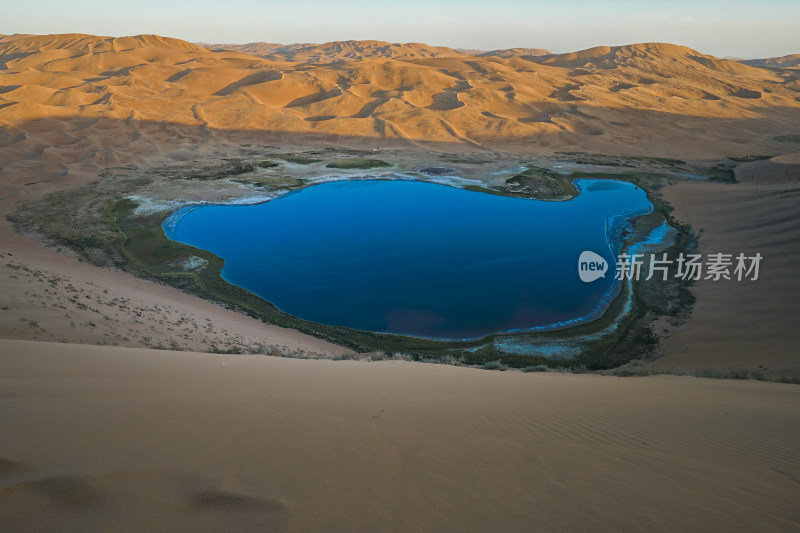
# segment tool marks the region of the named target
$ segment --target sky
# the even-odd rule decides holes
[[[758,2],[733,0],[658,1],[654,0],[439,0],[406,0],[399,2],[351,0],[285,0],[281,2],[248,0],[129,0],[122,2],[110,0],[24,0],[5,4],[0,22],[0,34],[25,33],[84,33],[119,36],[152,33],[198,42],[219,43],[242,43],[258,41],[285,43],[361,39],[373,39],[394,42],[418,42],[451,47],[489,49],[516,47],[545,48],[560,54],[599,45],[618,45],[639,42],[666,42],[685,45],[719,57],[760,58],[800,53],[800,0],[763,0]]]

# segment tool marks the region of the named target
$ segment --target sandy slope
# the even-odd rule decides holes
[[[741,63],[753,66],[761,66],[777,68],[795,68],[800,67],[800,54],[790,54],[785,56],[762,59],[745,60],[741,60]]]
[[[800,278],[797,274],[797,266],[800,262],[800,245],[796,238],[800,225],[797,208],[800,191],[800,161],[795,153],[764,161],[742,165],[736,171],[738,183],[734,185],[704,182],[685,182],[666,189],[663,196],[675,208],[678,219],[691,222],[696,230],[702,230],[699,249],[703,253],[760,254],[764,257],[758,281],[752,282],[701,280],[693,289],[697,299],[690,322],[664,343],[664,357],[652,364],[656,366],[693,369],[722,367],[761,370],[763,366],[773,375],[800,371],[800,360],[798,356],[797,303],[795,295],[800,294]]]
[[[310,43],[298,43],[287,45],[264,42],[255,42],[243,44],[218,44],[194,43],[213,50],[225,50],[242,52],[273,60],[315,63],[332,63],[382,57],[386,58],[401,59],[472,56],[479,57],[499,57],[542,56],[551,54],[548,50],[532,48],[521,48],[499,49],[487,51],[478,50],[455,49],[444,47],[436,47],[421,43],[392,43],[370,40],[348,40],[320,44]]]
[[[593,148],[617,143],[631,153],[705,156],[725,150],[731,155],[746,155],[745,150],[769,147],[773,135],[792,132],[800,114],[797,76],[790,70],[756,68],[706,55],[689,48],[666,44],[638,44],[619,47],[599,47],[564,55],[505,57],[439,57],[444,53],[426,45],[391,45],[375,41],[344,41],[295,50],[284,56],[267,59],[234,51],[214,51],[179,40],[151,35],[117,38],[70,34],[22,38],[0,44],[0,57],[5,70],[0,71],[0,125],[9,125],[7,134],[29,136],[30,122],[50,118],[116,119],[127,123],[133,136],[137,122],[156,121],[227,130],[253,130],[277,136],[337,136],[369,142],[443,142],[528,151],[568,144]],[[332,64],[308,63],[319,55],[339,61]],[[25,150],[25,139],[5,139]]]
[[[242,52],[277,61],[285,61],[309,63],[328,63],[361,60],[369,58],[398,58],[407,59],[433,57],[458,57],[466,54],[450,48],[432,46],[422,43],[391,43],[383,41],[369,40],[349,40],[345,41],[335,41],[321,44],[309,43],[297,43],[289,45],[261,42],[257,42],[238,45],[234,44],[203,44],[204,47],[215,50],[228,50]]]
[[[0,519],[14,531],[75,531],[100,526],[118,531],[209,531],[254,530],[259,524],[294,531],[791,531],[800,528],[800,448],[800,388],[791,385],[671,377],[621,378],[581,375],[499,373],[445,366],[394,362],[375,363],[307,361],[254,356],[226,356],[1,340],[0,349],[0,463]]]
[[[180,292],[170,287],[135,278],[127,274],[77,262],[73,257],[28,241],[12,232],[7,224],[0,227],[0,241],[4,243],[4,251],[0,252],[0,284],[4,290],[0,302],[0,330],[3,338],[36,339],[59,342],[157,347],[201,351],[234,349],[246,352],[271,352],[311,357],[335,356],[346,352],[343,348],[295,331],[270,325]]]

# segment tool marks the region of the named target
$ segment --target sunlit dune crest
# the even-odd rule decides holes
[[[730,119],[724,128],[741,127],[738,136],[749,131],[783,132],[800,108],[800,85],[792,69],[755,67],[741,62],[719,59],[682,46],[652,43],[590,49],[556,56],[537,49],[512,49],[469,55],[464,51],[413,43],[393,44],[380,41],[343,41],[314,45],[200,45],[152,34],[117,38],[76,34],[2,37],[0,50],[0,126],[42,119],[78,117],[167,122],[214,128],[421,142],[467,143],[472,146],[502,143],[528,145],[631,143],[651,135],[649,126],[657,117],[660,137],[678,139],[707,134],[710,120]]]
[[[743,60],[740,62],[752,66],[772,67],[777,68],[796,68],[800,67],[800,54],[790,54],[783,56],[763,59]]]
[[[423,43],[391,43],[374,40],[348,40],[331,42],[320,44],[304,43],[285,45],[261,42],[240,45],[226,44],[203,45],[213,50],[224,50],[244,52],[277,61],[284,61],[318,63],[328,63],[367,59],[372,58],[400,58],[407,59],[433,57],[456,57],[466,55],[463,51],[459,51],[451,48],[431,46]]]

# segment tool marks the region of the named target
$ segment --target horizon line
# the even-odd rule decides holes
[[[382,42],[393,45],[412,44],[420,44],[440,48],[449,48],[455,51],[471,50],[483,52],[506,50],[521,48],[544,50],[551,55],[561,55],[589,50],[601,47],[617,48],[642,44],[664,44],[688,48],[719,59],[732,60],[752,60],[777,58],[795,55],[800,55],[800,51],[771,56],[756,56],[746,57],[734,55],[721,56],[705,52],[695,47],[668,41],[648,41],[626,42],[622,44],[599,44],[588,47],[565,51],[556,51],[544,46],[511,46],[491,48],[455,46],[444,44],[435,44],[418,40],[400,41],[396,40],[388,41],[381,39],[338,39],[323,41],[306,41],[284,42],[261,40],[237,42],[215,42],[199,40],[192,40],[165,34],[153,33],[140,33],[124,35],[101,34],[78,32],[44,33],[27,33],[18,31],[13,33],[0,33],[1,37],[26,36],[20,38],[66,35],[82,35],[94,37],[124,38],[128,37],[153,36],[175,39],[199,46],[217,46],[221,45],[242,46],[250,44],[271,44],[283,46],[302,45],[319,45],[342,42]]]

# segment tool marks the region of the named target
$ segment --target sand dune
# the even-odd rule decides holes
[[[432,57],[457,57],[461,56],[492,57],[542,56],[551,54],[548,50],[533,48],[520,48],[498,49],[488,51],[473,49],[454,49],[446,47],[432,46],[422,43],[390,43],[382,41],[351,40],[347,41],[336,41],[322,44],[308,43],[298,43],[286,45],[276,43],[260,42],[241,44],[219,44],[195,43],[201,46],[214,50],[225,50],[242,52],[277,61],[320,63],[330,63],[377,58],[410,59]]]
[[[788,294],[800,294],[800,279],[796,274],[800,256],[800,249],[794,237],[800,229],[800,219],[797,215],[797,201],[800,194],[800,157],[796,154],[788,154],[777,158],[740,165],[736,170],[738,182],[735,186],[705,182],[684,182],[664,189],[664,198],[674,207],[677,218],[692,222],[696,231],[702,231],[700,246],[703,253],[761,254],[764,259],[758,282],[742,283],[735,280],[714,282],[701,279],[693,289],[697,299],[691,319],[686,326],[663,342],[664,356],[652,365],[677,369],[728,368],[749,368],[777,376],[797,373],[800,369],[796,346],[798,337],[796,316],[797,302]]]
[[[410,59],[432,57],[455,57],[465,55],[453,48],[431,46],[423,43],[394,43],[372,40],[349,40],[345,41],[335,41],[321,44],[307,43],[299,43],[288,45],[283,45],[274,43],[256,42],[239,45],[231,44],[216,44],[203,46],[215,50],[224,50],[237,51],[251,54],[275,61],[310,63],[333,63],[378,58]]]
[[[249,530],[334,531],[786,531],[798,529],[800,389],[793,385],[671,377],[629,378],[577,375],[502,373],[454,367],[397,362],[324,362],[253,356],[226,356],[1,340],[0,421],[15,430],[0,432],[0,515],[5,523],[33,532],[84,529],[199,531]]]
[[[644,151],[643,144],[660,153],[693,150],[699,158],[719,147],[699,146],[698,139],[708,137],[707,129],[723,121],[728,134],[719,139],[737,153],[752,145],[769,145],[771,136],[787,133],[786,120],[796,123],[800,110],[798,81],[787,71],[751,67],[735,61],[720,60],[685,47],[665,44],[641,44],[617,47],[600,47],[568,54],[476,57],[420,44],[394,45],[377,41],[347,41],[296,47],[281,52],[265,49],[267,58],[252,56],[258,45],[240,47],[250,52],[214,51],[183,41],[153,35],[117,38],[73,34],[22,38],[0,44],[0,60],[6,66],[0,75],[0,125],[15,126],[50,117],[152,121],[203,126],[224,130],[252,130],[274,135],[356,137],[368,142],[438,142],[526,150],[566,144],[593,147],[619,143],[631,152]],[[647,127],[656,119],[660,123],[657,131]]]
[[[788,55],[777,57],[761,59],[745,60],[740,60],[741,63],[752,66],[782,68],[795,68],[800,67],[800,54],[791,54]]]
[[[479,57],[491,57],[493,56],[506,58],[510,57],[525,56],[540,56],[551,55],[550,51],[544,49],[530,48],[518,48],[498,49],[483,52],[474,53]]]
[[[26,34],[17,33],[10,35],[0,35],[0,42],[8,42],[24,38],[33,37],[35,36],[32,34]]]

